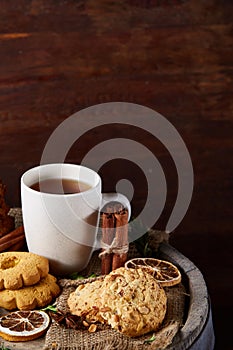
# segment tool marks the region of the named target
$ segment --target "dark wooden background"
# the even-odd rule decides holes
[[[231,323],[233,313],[232,290],[233,261],[232,256],[232,199],[233,195],[232,178],[233,151],[232,132],[233,119],[232,84],[233,45],[232,36],[232,0],[124,0],[115,1],[103,0],[0,0],[0,178],[8,185],[7,200],[10,206],[20,206],[19,179],[25,170],[39,163],[42,152],[48,138],[54,129],[74,112],[98,103],[121,101],[137,103],[151,108],[162,114],[175,126],[188,147],[194,167],[195,185],[192,201],[186,216],[173,234],[171,240],[172,244],[193,261],[203,272],[211,296],[218,349],[228,350],[233,348]],[[131,137],[149,147],[162,164],[168,183],[168,195],[165,208],[156,226],[163,229],[175,200],[177,191],[177,180],[174,165],[166,149],[150,136],[123,125],[119,128],[99,128],[85,135],[67,157],[67,161],[79,163],[87,151],[96,144],[115,135],[119,137]],[[101,170],[105,190],[110,190],[119,178],[128,176],[135,185],[135,192],[132,203],[134,213],[140,212],[145,200],[146,189],[143,174],[133,164],[116,161],[105,165]]]

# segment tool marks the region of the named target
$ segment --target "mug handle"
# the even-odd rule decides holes
[[[128,221],[130,220],[131,214],[131,206],[129,201],[127,197],[124,195],[120,193],[103,193],[102,196],[102,200],[100,208],[100,213],[106,204],[113,202],[118,202],[123,205],[123,207],[127,209],[128,211]],[[95,246],[94,250],[97,250],[101,248],[101,244],[102,234],[100,227],[99,228],[97,235]]]

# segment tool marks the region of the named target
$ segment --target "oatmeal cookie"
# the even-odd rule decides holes
[[[113,329],[119,331],[125,335],[132,337],[136,337],[158,329],[164,319],[166,312],[166,308],[167,298],[164,290],[149,273],[142,269],[127,269],[123,267],[115,270],[105,277],[103,284],[102,284],[100,296],[102,301],[102,307],[99,314],[111,325]]]
[[[67,302],[71,313],[78,316],[84,316],[88,321],[93,322],[99,321],[102,322],[104,321],[100,314],[99,315],[99,310],[101,307],[100,292],[103,281],[101,280],[96,280],[89,283],[79,285],[74,292],[71,293],[69,297]]]
[[[32,286],[28,286],[17,290],[4,290],[0,291],[0,306],[8,310],[12,310],[17,308],[21,310],[32,310],[36,308],[41,308],[49,304],[60,293],[60,289],[56,282],[56,278],[49,274],[41,280],[36,284]]]
[[[47,276],[49,271],[49,263],[47,258],[38,255],[33,253],[27,252],[5,252],[0,254],[0,290],[7,289],[15,290],[20,288],[24,286],[30,286],[35,284],[39,282],[43,278]]]

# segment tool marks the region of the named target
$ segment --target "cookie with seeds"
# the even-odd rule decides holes
[[[30,286],[35,284],[39,282],[43,278],[47,276],[49,271],[49,263],[47,258],[38,255],[30,252],[5,252],[0,254],[0,290],[6,289],[15,290],[22,288],[24,286]]]
[[[166,314],[167,298],[164,290],[149,273],[142,269],[127,269],[122,267],[113,271],[108,275],[106,276],[102,285],[100,295],[102,303],[100,314],[105,321],[112,326],[112,328],[130,337],[137,337],[152,331],[156,331],[162,323]]]
[[[103,282],[102,278],[94,281],[85,283],[86,284],[81,284],[77,287],[75,291],[70,294],[67,302],[71,313],[78,316],[83,316],[86,320],[90,322],[94,322],[98,321],[102,322],[104,321],[99,312],[101,306],[100,293]]]

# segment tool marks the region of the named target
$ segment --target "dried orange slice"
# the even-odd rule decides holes
[[[135,258],[130,260],[129,260],[125,263],[125,267],[128,268],[140,268],[144,269],[153,276],[156,280],[158,282],[164,287],[173,286],[181,282],[181,274],[177,267],[171,263],[167,261],[157,259],[153,258]]]
[[[16,311],[5,315],[0,318],[0,336],[6,340],[15,342],[20,341],[26,341],[35,339],[41,336],[45,332],[48,327],[50,322],[50,318],[46,312],[37,310],[31,311]]]

